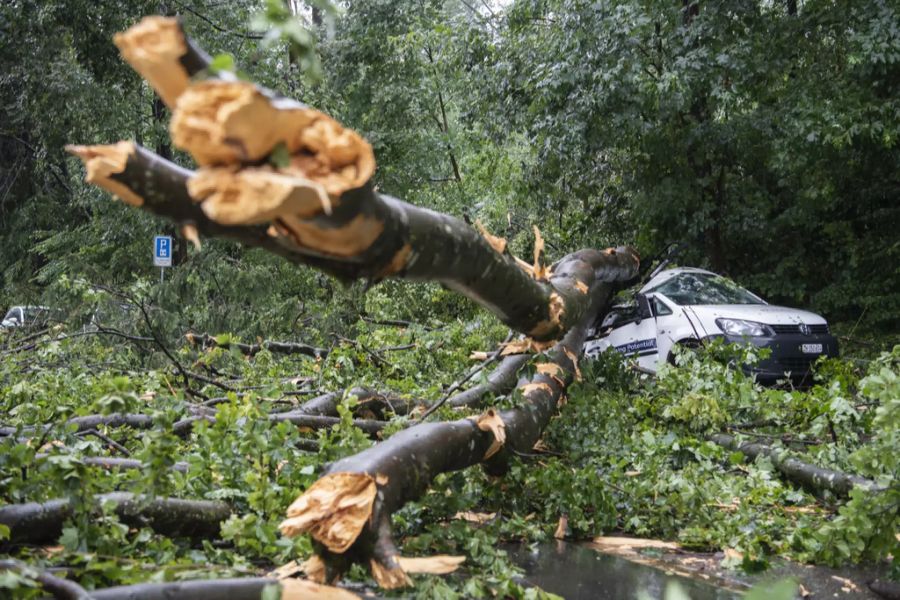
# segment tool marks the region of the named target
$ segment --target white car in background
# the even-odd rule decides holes
[[[40,306],[14,306],[9,308],[3,319],[0,323],[0,328],[34,327],[39,325],[46,324],[51,315],[51,311],[48,307]]]
[[[758,296],[727,279],[709,271],[695,268],[673,268],[655,274],[634,297],[634,303],[614,306],[584,346],[585,355],[594,356],[610,347],[635,359],[641,369],[655,373],[662,364],[673,361],[673,349],[677,346],[695,347],[713,338],[722,338],[731,343],[748,343],[771,350],[770,356],[747,369],[765,384],[789,378],[793,381],[802,381],[808,376],[813,363],[821,356],[838,356],[838,345],[824,318],[809,311],[770,305]]]

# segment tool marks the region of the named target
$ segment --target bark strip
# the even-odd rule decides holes
[[[880,489],[876,482],[860,476],[820,467],[791,457],[789,452],[765,444],[748,442],[740,444],[733,435],[719,433],[709,437],[713,442],[727,449],[740,452],[752,460],[762,456],[769,458],[774,466],[788,479],[814,491],[820,492],[826,490],[845,497],[856,487],[872,491]]]
[[[219,533],[219,524],[231,515],[231,508],[224,502],[191,500],[172,498],[154,498],[123,492],[115,492],[95,496],[95,502],[97,511],[103,502],[116,502],[115,512],[122,522],[135,527],[147,526],[160,533],[173,537],[216,538]],[[73,513],[70,500],[60,499],[37,503],[16,504],[0,507],[0,523],[10,528],[10,543],[40,544],[55,541],[61,533],[63,524]]]
[[[114,35],[114,43],[119,49],[122,56],[158,93],[167,106],[174,107],[178,98],[187,88],[193,75],[208,68],[211,61],[210,57],[186,36],[178,19],[166,17],[153,16],[145,18],[127,31]]]

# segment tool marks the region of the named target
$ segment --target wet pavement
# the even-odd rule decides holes
[[[561,596],[568,600],[637,600],[642,591],[653,600],[662,599],[667,583],[676,579],[692,600],[732,600],[742,597],[736,591],[715,586],[701,580],[680,576],[674,573],[619,557],[601,553],[587,546],[559,541],[535,546],[520,545],[507,548],[511,558],[526,571],[524,582]]]
[[[691,600],[731,600],[741,598],[743,591],[760,582],[789,578],[799,583],[802,600],[880,600],[897,597],[897,584],[884,581],[888,565],[834,569],[777,560],[772,568],[760,574],[748,575],[742,572],[721,567],[722,553],[700,553],[651,549],[620,549],[613,554],[599,551],[597,544],[555,541],[536,545],[516,544],[505,547],[513,561],[526,571],[523,583],[537,586],[569,600],[637,600],[641,598],[664,600],[666,587],[672,581],[677,581]],[[874,594],[869,584],[877,579],[892,590],[882,595]]]

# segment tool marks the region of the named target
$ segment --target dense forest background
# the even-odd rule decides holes
[[[227,54],[255,80],[321,108],[368,137],[376,149],[379,188],[406,200],[480,222],[511,239],[517,252],[529,247],[532,225],[539,225],[553,257],[581,247],[628,243],[650,258],[674,241],[686,244],[678,261],[725,273],[774,302],[807,307],[836,322],[860,323],[863,328],[896,331],[900,312],[900,177],[900,32],[895,4],[884,0],[724,0],[716,2],[521,0],[507,4],[462,0],[407,2],[360,0],[345,4],[340,17],[296,3],[269,2],[267,27],[291,11],[307,21],[319,40],[312,53],[305,32],[287,27],[267,35],[252,28],[252,15],[266,8],[263,2],[14,0],[0,6],[0,262],[3,273],[0,304],[63,304],[75,281],[126,286],[159,278],[150,261],[151,235],[176,231],[152,217],[112,202],[81,182],[81,169],[63,152],[63,144],[133,139],[187,165],[190,160],[167,146],[167,108],[120,59],[109,38],[143,15],[157,12],[181,14],[187,31],[213,53]],[[296,328],[298,315],[316,315],[308,324],[329,331],[368,302],[359,289],[336,289],[326,277],[288,267],[272,257],[213,240],[198,254],[181,244],[163,301],[180,316],[179,328],[271,334]],[[434,288],[418,291],[392,283],[384,298],[415,294],[418,302],[389,301],[397,317],[446,316],[468,318],[469,306]],[[333,292],[345,300],[336,310],[317,311]]]

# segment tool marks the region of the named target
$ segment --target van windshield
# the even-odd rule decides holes
[[[680,273],[648,291],[661,293],[680,305],[752,304],[766,304],[762,300],[745,289],[728,279],[717,275],[706,273]]]
[[[20,315],[18,307],[9,309],[5,316],[4,315],[3,321],[11,320],[16,321],[20,321]]]

